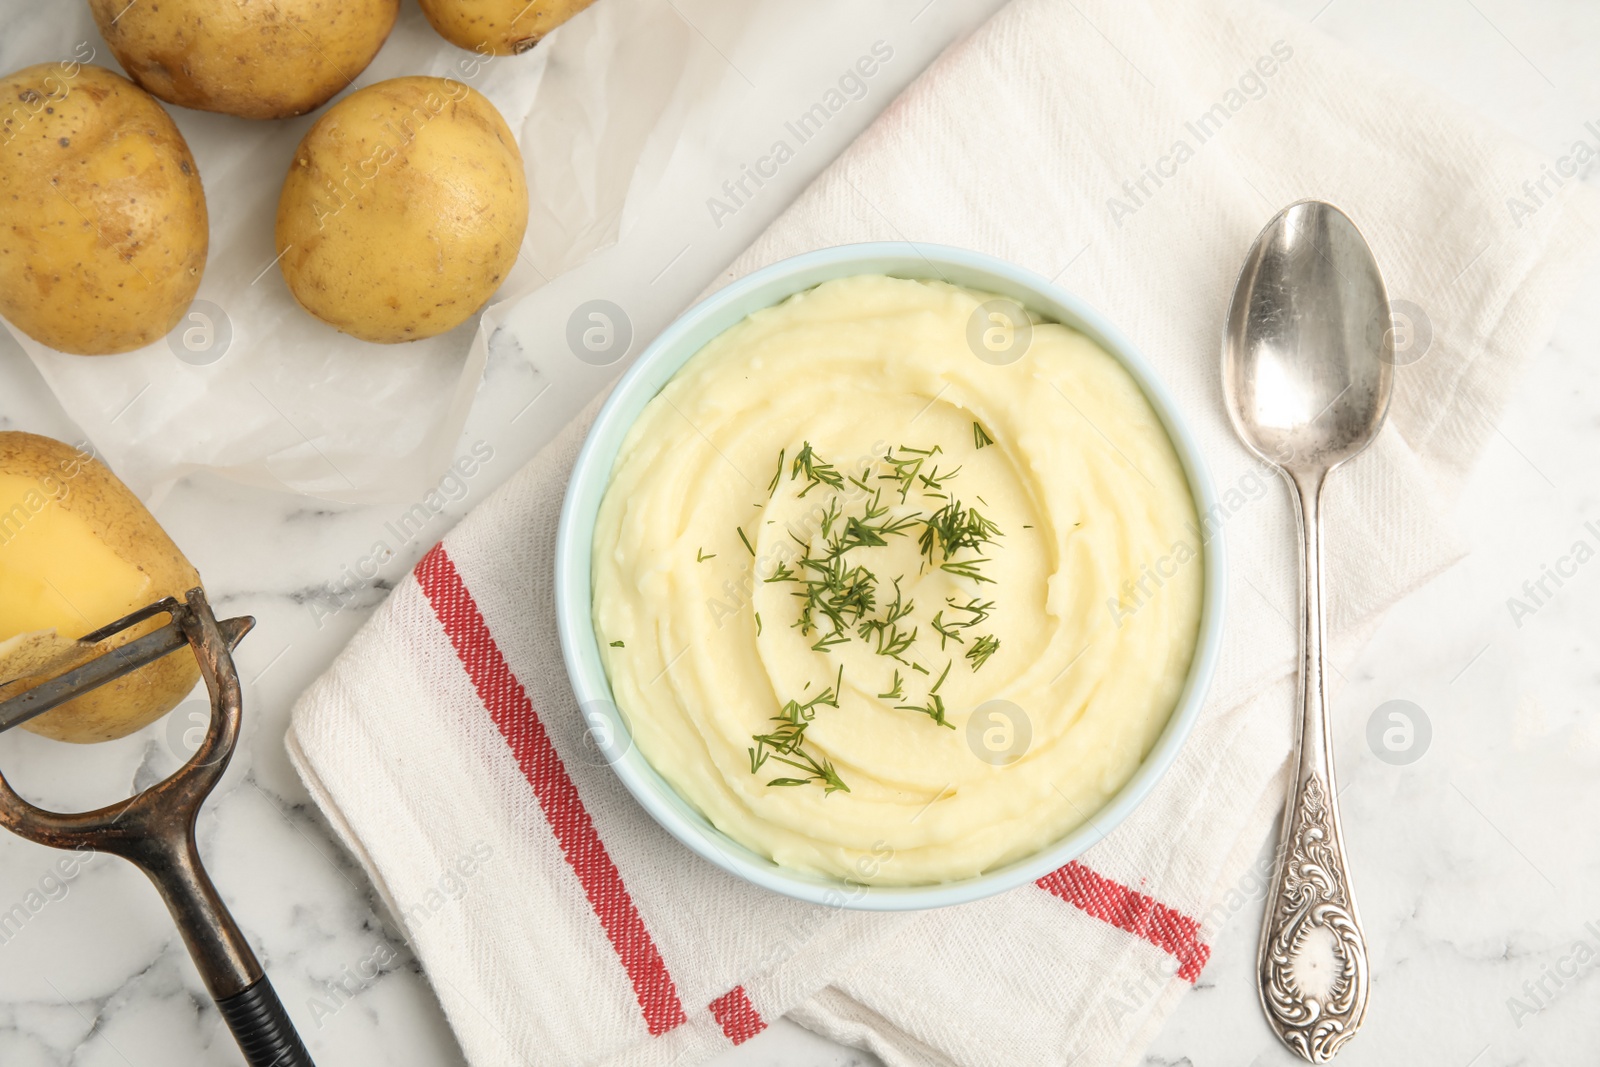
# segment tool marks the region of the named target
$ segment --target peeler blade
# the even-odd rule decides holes
[[[105,685],[189,645],[179,614],[190,609],[171,599],[153,604],[90,634],[84,639],[86,643],[103,640],[147,618],[164,612],[172,616],[172,621],[159,629],[97,657],[62,675],[0,703],[0,732],[10,729],[96,688]],[[255,624],[253,617],[241,616],[220,621],[217,626],[231,652]]]

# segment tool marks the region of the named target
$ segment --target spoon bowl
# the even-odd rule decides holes
[[[1244,263],[1227,319],[1223,353],[1222,382],[1230,419],[1243,442],[1263,459],[1281,466],[1328,470],[1358,453],[1376,436],[1387,412],[1394,366],[1393,333],[1384,281],[1365,239],[1347,216],[1331,204],[1307,200],[1286,207],[1262,230]]]

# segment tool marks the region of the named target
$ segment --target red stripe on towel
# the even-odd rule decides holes
[[[624,884],[524,688],[508,666],[471,595],[441,544],[431,549],[417,565],[415,575],[489,714],[505,739],[535,795],[564,854],[581,885],[631,981],[650,1033],[657,1036],[687,1021],[673,981]]]
[[[1210,947],[1198,939],[1199,922],[1151,898],[1097,873],[1074,861],[1036,881],[1038,886],[1096,918],[1145,939],[1173,956],[1179,962],[1178,977],[1191,983],[1197,979],[1209,959]]]
[[[731,1043],[736,1046],[741,1044],[763,1031],[767,1025],[750,1001],[742,986],[737,986],[709,1004],[709,1009]]]

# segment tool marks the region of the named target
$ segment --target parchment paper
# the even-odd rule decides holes
[[[273,227],[281,183],[298,142],[325,109],[291,120],[255,121],[167,106],[196,156],[212,223],[209,259],[195,306],[166,340],[121,356],[83,357],[55,352],[7,326],[100,453],[137,492],[149,499],[189,471],[205,468],[241,481],[339,501],[374,502],[407,498],[429,483],[448,462],[483,372],[488,342],[477,316],[446,335],[402,345],[377,345],[352,338],[309,316],[295,304],[274,261]],[[438,36],[409,2],[386,45],[346,92],[392,77],[420,73],[458,78],[487,95],[518,134],[530,192],[530,223],[519,261],[494,301],[508,305],[618,238],[630,189],[650,188],[668,163],[685,108],[682,93],[700,91],[685,74],[694,29],[668,5],[647,0],[603,0],[520,57],[492,57],[458,49]],[[82,3],[0,0],[0,71],[73,58],[121,71]]]

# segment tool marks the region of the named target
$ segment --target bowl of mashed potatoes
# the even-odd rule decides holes
[[[881,910],[935,907],[973,900],[1046,875],[1115,829],[1167,769],[1198,715],[1219,652],[1224,584],[1223,544],[1198,521],[1216,502],[1203,461],[1175,406],[1136,349],[1087,304],[1024,269],[964,250],[892,243],[836,247],[794,257],[732,283],[682,316],[636,359],[604,405],[575,464],[558,531],[556,599],[565,662],[592,741],[649,814],[694,852],[747,881],[806,901]]]

